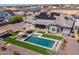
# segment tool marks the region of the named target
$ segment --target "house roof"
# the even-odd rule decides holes
[[[6,32],[7,32],[7,30],[1,29],[0,30],[0,34],[2,34]]]
[[[16,15],[12,12],[13,11],[7,10],[3,11],[0,11],[0,13],[4,14],[2,13],[8,13],[12,16]]]
[[[5,12],[7,12],[12,16],[16,15],[15,14],[14,12],[10,10],[6,10]]]
[[[26,21],[33,24],[38,24],[51,25],[57,25],[63,27],[73,28],[72,27],[75,20],[73,16],[72,18],[72,16],[67,14],[62,14],[61,12],[60,16],[53,16],[57,18],[55,20],[51,20],[47,19],[45,20],[46,19],[41,19],[31,20],[33,19],[29,20],[30,19],[26,20]]]
[[[72,27],[75,20],[72,16],[64,14],[60,14],[60,16],[57,16],[55,21],[54,21],[56,25],[58,25],[64,27]],[[64,18],[67,17],[69,19]]]

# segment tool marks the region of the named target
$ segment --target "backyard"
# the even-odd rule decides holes
[[[9,33],[13,36],[11,38],[11,36],[4,39],[5,42],[6,40],[6,42],[14,44],[22,47],[28,49],[35,51],[39,53],[47,55],[52,54],[53,54],[55,53],[51,52],[51,50],[38,46],[30,44],[26,42],[21,42],[23,41],[16,40],[16,36],[15,38],[12,38],[18,34],[15,32],[11,32]],[[43,33],[45,32],[38,31],[38,33],[42,33],[43,34],[42,37],[45,37],[58,40],[63,40],[63,38],[61,37],[48,34]]]
[[[47,49],[34,45],[20,41],[19,41],[14,38],[9,38],[11,37],[4,39],[5,42],[6,40],[6,42],[14,44],[22,47],[28,49],[38,52],[42,54],[49,55],[50,54],[54,54],[50,51],[52,50]]]

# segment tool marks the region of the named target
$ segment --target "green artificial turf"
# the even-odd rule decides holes
[[[38,31],[38,33],[40,33],[44,34],[45,32]]]
[[[55,36],[55,35],[43,34],[42,37],[45,37],[58,40],[63,40],[63,37]]]
[[[20,41],[19,41],[14,38],[7,38],[3,40],[6,41],[6,42],[14,44],[22,47],[28,49],[38,52],[42,54],[49,55],[52,53],[49,49],[47,49],[34,45]]]
[[[12,35],[10,36],[16,36],[18,34],[14,32],[8,32]]]

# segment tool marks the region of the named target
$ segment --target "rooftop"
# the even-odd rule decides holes
[[[1,29],[0,30],[0,34],[7,32],[7,30]]]
[[[28,19],[25,21],[33,24],[38,24],[51,25],[55,25],[63,27],[67,27],[71,28],[72,27],[75,20],[73,16],[66,14],[60,13],[60,15],[53,15],[50,19],[48,18],[50,15],[50,13],[48,17],[44,14],[42,15],[44,16],[37,16],[39,17],[33,20],[34,19]],[[56,19],[53,19],[54,18]],[[62,23],[61,24],[61,22],[62,22]]]

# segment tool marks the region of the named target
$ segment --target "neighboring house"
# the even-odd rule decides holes
[[[4,40],[3,39],[8,37],[12,35],[10,34],[9,33],[10,30],[8,30],[0,29],[0,40]]]
[[[66,35],[70,35],[70,34],[73,29],[73,28],[75,21],[74,17],[71,16],[71,15],[60,13],[54,13],[56,12],[49,13],[45,12],[41,12],[38,16],[37,14],[34,18],[36,19],[33,19],[29,20],[31,19],[26,20],[26,23],[31,24],[33,25],[31,26],[34,26],[36,28],[42,28],[40,29],[44,28],[42,29],[47,29],[52,32],[65,34]]]
[[[16,11],[19,10],[15,7],[3,7],[4,10],[6,10]]]
[[[0,18],[2,18],[7,21],[13,16],[15,15],[12,11],[6,10],[8,11],[0,11]]]
[[[73,16],[76,20],[74,25],[74,29],[77,30],[79,29],[79,16],[75,15]]]
[[[25,15],[30,15],[36,12],[38,12],[42,9],[38,6],[37,7],[35,6],[31,6],[31,7],[23,9],[21,9],[17,11],[15,11],[15,14],[18,15],[22,15],[27,14]]]
[[[13,12],[17,15],[24,15],[25,12],[23,11],[19,11],[21,10]]]
[[[77,20],[76,21],[74,27],[75,30],[79,30],[79,19]]]
[[[3,29],[0,29],[0,36],[1,36],[8,33],[9,29],[8,31]]]
[[[6,25],[8,23],[6,21],[0,18],[0,26]]]

